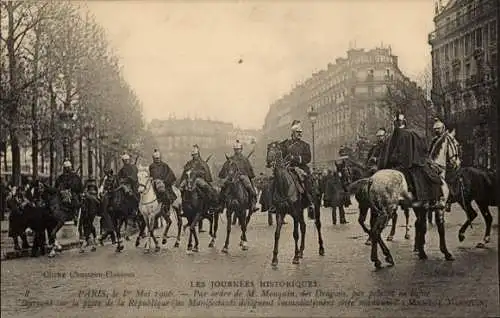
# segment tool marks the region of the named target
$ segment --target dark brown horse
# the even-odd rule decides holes
[[[466,213],[467,218],[466,222],[462,225],[459,231],[458,236],[460,242],[464,241],[465,237],[465,232],[470,225],[472,228],[472,221],[476,218],[478,214],[472,206],[473,200],[477,204],[486,224],[485,233],[483,238],[483,242],[478,243],[476,246],[483,249],[490,240],[491,228],[493,219],[488,207],[497,205],[498,185],[494,174],[474,167],[462,167],[456,173],[449,176],[447,182],[450,188],[450,192],[449,203],[458,203]]]
[[[276,228],[272,262],[273,267],[278,266],[278,249],[281,230],[283,224],[283,220],[286,214],[292,216],[294,224],[293,235],[295,246],[295,252],[292,263],[299,264],[299,260],[303,257],[303,253],[305,245],[305,239],[306,225],[304,217],[304,210],[308,205],[306,197],[299,189],[289,166],[289,161],[287,157],[283,157],[284,149],[281,149],[280,143],[273,142],[267,145],[267,154],[266,159],[268,167],[272,168],[273,172],[272,197],[272,204],[276,211]],[[318,232],[319,254],[324,256],[324,250],[321,232],[321,224],[319,218],[316,218],[316,227]],[[300,228],[300,249],[298,244],[299,236],[299,226]]]
[[[227,225],[227,231],[225,243],[222,252],[224,253],[228,253],[228,251],[232,222],[231,222],[233,214],[237,218],[241,228],[240,245],[243,251],[248,249],[246,232],[248,223],[252,213],[250,209],[250,200],[249,195],[241,180],[240,181],[241,172],[236,162],[232,159],[226,156],[226,161],[221,169],[220,175],[224,180],[222,195],[226,207]]]

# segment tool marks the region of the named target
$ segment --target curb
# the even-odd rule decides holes
[[[19,251],[14,251],[2,252],[1,261],[7,260],[18,259],[18,258],[29,257],[31,252],[31,247],[30,249],[26,249]],[[81,245],[79,241],[75,241],[75,242],[62,243],[61,246],[63,251],[72,249],[77,248]]]
[[[6,252],[2,251],[1,256],[1,261],[10,260],[26,257],[30,257],[31,249],[30,247],[30,249],[26,249],[19,251],[8,251]],[[80,246],[80,242],[78,239],[77,241],[64,243],[60,243],[63,252],[64,251],[73,249],[81,247]],[[138,231],[133,231],[127,234],[131,235],[134,235],[138,233]]]

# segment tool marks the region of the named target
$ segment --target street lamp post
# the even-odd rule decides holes
[[[88,184],[92,184],[95,185],[95,182],[93,169],[93,165],[92,154],[93,156],[92,148],[92,144],[93,138],[92,138],[95,127],[95,126],[92,120],[90,122],[85,125],[85,129],[87,137],[87,158],[88,180]]]
[[[65,107],[59,114],[59,118],[61,121],[61,125],[63,136],[63,154],[64,160],[70,159],[70,144],[71,122],[74,115],[71,111],[71,110]]]
[[[313,172],[316,168],[315,151],[315,125],[317,118],[318,114],[314,106],[311,106],[308,110],[308,116],[312,126],[312,158]]]

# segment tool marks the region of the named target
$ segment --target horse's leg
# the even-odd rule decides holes
[[[56,241],[56,235],[58,231],[62,228],[64,224],[64,220],[62,219],[57,219],[55,225],[52,229],[49,236],[50,238],[49,243],[49,247],[50,251],[48,257],[54,257],[56,254],[56,249],[58,249],[58,245]]]
[[[417,216],[416,227],[416,245],[418,253],[419,259],[424,260],[428,258],[425,252],[425,237],[427,229],[427,220],[428,210],[423,208],[414,208],[415,212]]]
[[[213,215],[212,213],[211,232],[211,238],[210,242],[208,246],[209,248],[213,248],[215,244],[218,227],[219,218],[219,214],[218,210],[214,210]]]
[[[273,252],[272,263],[271,265],[275,268],[277,267],[278,263],[278,256],[277,258],[278,253],[280,234],[283,223],[283,219],[285,215],[280,211],[276,210],[276,226],[274,244]]]
[[[331,210],[332,216],[332,224],[335,225],[337,224],[336,211],[337,206],[336,208],[336,206],[332,206]]]
[[[247,229],[247,222],[248,218],[246,216],[246,211],[244,208],[239,214],[239,220],[241,231],[241,238],[240,236],[241,244],[240,244],[243,251],[248,250],[246,233]],[[250,214],[251,212],[249,211],[248,213]]]
[[[389,216],[385,214],[378,218],[376,226],[375,224],[377,236],[377,241],[385,257],[386,262],[391,266],[395,265],[394,264],[394,261],[389,249],[383,240],[381,234],[384,228],[385,228],[388,221]],[[393,211],[393,215],[397,214],[397,208],[398,210],[397,206]],[[375,265],[377,268],[377,263]],[[394,223],[394,218],[393,221]]]
[[[435,220],[437,227],[439,235],[439,241],[440,251],[445,255],[445,259],[448,260],[454,260],[454,258],[447,248],[446,243],[445,229],[444,222],[445,224],[444,217],[444,209],[440,209],[435,211]]]
[[[299,251],[299,255],[298,253],[299,258],[303,258],[303,252],[305,248],[306,226],[303,210],[301,208],[300,211],[298,215],[298,219],[300,231],[301,235],[300,236],[301,241]]]
[[[222,250],[223,253],[228,253],[229,242],[232,224],[233,214],[232,216],[233,212],[231,209],[227,209],[226,211],[227,223],[226,225],[227,229],[226,233],[226,237],[223,249]]]
[[[294,256],[292,262],[292,264],[299,264],[299,248],[298,244],[299,236],[299,224],[298,217],[299,217],[297,214],[293,214],[293,235],[295,251],[294,252]]]
[[[97,232],[95,226],[94,227],[95,214],[92,214],[89,221],[89,238],[91,246],[91,252],[97,251],[96,250],[96,244]],[[92,238],[90,238],[90,235],[92,235]]]
[[[267,215],[268,213],[268,225],[271,226],[273,225],[273,221],[272,214],[268,209]]]
[[[168,232],[171,225],[173,223],[170,215],[170,211],[163,215],[164,220],[165,218],[166,224],[165,229],[163,235],[162,244],[166,244],[167,242]]]
[[[315,210],[315,225],[317,230],[318,238],[319,250],[319,254],[320,256],[324,256],[325,252],[324,249],[322,236],[321,229],[321,211],[319,208],[316,212]]]
[[[362,228],[364,232],[368,234],[368,237],[366,243],[365,241],[365,245],[371,245],[370,240],[370,232],[368,228],[366,227],[365,223],[369,208],[366,206],[362,204],[360,204],[359,207],[359,213],[358,222]],[[370,222],[371,224],[372,217],[370,214]]]
[[[237,216],[235,212],[233,215],[232,221],[232,225],[236,225],[237,221]]]
[[[180,209],[176,207],[174,209],[176,213],[177,221],[177,227],[178,229],[176,241],[174,245],[174,247],[178,248],[180,243],[181,238],[182,226],[182,218]]]
[[[476,246],[478,248],[484,248],[485,244],[489,243],[490,239],[491,228],[493,219],[491,214],[489,210],[489,204],[484,202],[478,202],[476,201],[479,207],[481,213],[485,221],[486,225],[485,234],[483,238],[483,242],[478,243]]]
[[[404,238],[406,239],[410,239],[409,230],[409,208],[405,207],[403,209],[405,217],[405,234]]]
[[[116,227],[116,232],[117,246],[115,251],[117,252],[121,252],[124,248],[122,238],[121,231],[121,227],[122,227],[124,222],[126,222],[126,216],[118,216],[116,222],[117,222]]]
[[[199,241],[198,236],[196,232],[196,225],[198,225],[201,223],[199,222],[203,220],[203,214],[200,209],[200,211],[195,216],[193,221],[191,225],[190,226],[191,233],[193,233],[194,243],[194,245],[192,251],[194,252],[198,252],[199,250]]]
[[[391,230],[387,238],[387,241],[393,241],[394,236],[395,234],[397,223],[398,216],[396,210],[396,212],[392,214],[391,219]]]
[[[22,249],[29,249],[31,246],[29,244],[26,233],[24,231],[18,236],[21,238],[22,244]],[[34,233],[36,232],[34,231],[33,231]]]
[[[155,223],[158,224],[157,220],[159,219],[155,216],[151,216],[150,220],[149,235],[150,239],[152,240],[155,245],[155,252],[158,252],[160,249],[158,242],[154,233],[155,229]]]
[[[187,248],[187,253],[190,254],[192,253],[192,247],[193,233],[191,225],[194,224],[194,216],[189,216],[188,218],[188,222],[186,226],[189,227],[189,234]]]
[[[80,246],[79,252],[84,254],[85,250],[85,246],[86,248],[88,244],[86,229],[87,217],[87,212],[84,212],[82,208],[82,212],[80,216],[80,220],[78,226],[78,230]]]
[[[465,237],[465,232],[469,226],[472,226],[472,221],[476,218],[478,214],[472,206],[471,202],[473,201],[466,199],[465,200],[465,205],[464,202],[459,202],[459,204],[465,212],[467,217],[467,221],[463,224],[459,230],[458,237],[460,242],[464,241]]]

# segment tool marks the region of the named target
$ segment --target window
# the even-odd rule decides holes
[[[470,53],[471,47],[470,38],[470,34],[467,34],[465,37],[464,42],[465,40],[464,44],[465,42],[464,46],[465,50],[464,51],[465,55],[469,55]]]
[[[496,24],[495,22],[491,22],[489,26],[490,32],[490,43],[495,43],[496,41],[497,36],[496,31]]]
[[[458,56],[458,40],[455,40],[453,43],[453,58],[457,58]]]
[[[446,71],[445,76],[445,82],[447,85],[450,81],[450,76],[449,71]]]
[[[467,63],[465,66],[465,79],[471,78],[470,77],[470,63]]]

